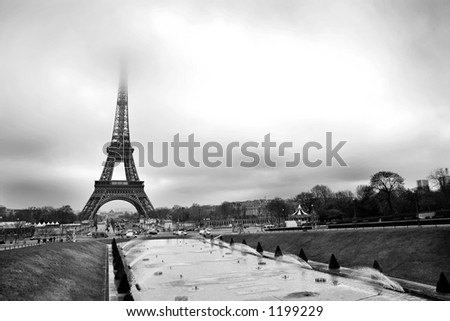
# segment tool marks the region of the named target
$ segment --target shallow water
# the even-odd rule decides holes
[[[126,261],[132,268],[133,278],[132,293],[135,300],[145,300],[172,301],[178,296],[184,296],[191,300],[217,301],[268,300],[418,300],[415,297],[386,289],[383,285],[358,279],[345,278],[311,270],[291,254],[276,260],[269,259],[255,255],[254,249],[240,245],[227,247],[225,242],[217,240],[173,239],[135,241],[124,246],[127,252]],[[140,291],[135,287],[139,284]]]

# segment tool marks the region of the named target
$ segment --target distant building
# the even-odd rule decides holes
[[[173,224],[172,220],[163,220],[163,224],[164,230],[169,231],[171,231],[173,228]]]
[[[8,209],[4,206],[1,206],[0,204],[0,219],[7,219],[5,218],[9,217],[9,213]]]
[[[156,223],[157,225],[157,220],[153,218],[140,218],[139,223],[141,228],[148,229],[146,230],[155,228]]]
[[[242,206],[244,210],[245,216],[264,217],[268,215],[268,212],[266,207],[267,203],[267,201],[263,199],[259,199],[261,200],[252,200],[242,202],[241,205]]]
[[[445,174],[443,176],[439,177],[441,187],[442,185],[445,186],[450,185],[450,177],[449,173],[448,168],[445,168]]]
[[[157,223],[157,220],[154,218],[140,218],[139,223],[142,224],[146,224],[150,225],[154,224],[153,225]]]
[[[0,222],[0,228],[3,229],[3,228],[6,229],[8,228],[13,229],[19,226],[23,226],[27,223],[26,222],[16,221],[18,222],[11,221],[13,222]]]
[[[420,179],[422,180],[417,180],[417,190],[424,191],[429,191],[429,181],[425,179]]]
[[[101,221],[103,222],[97,222],[97,232],[105,232],[106,230],[107,225],[105,221]]]

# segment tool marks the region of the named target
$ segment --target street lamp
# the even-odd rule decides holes
[[[62,212],[61,219],[61,233],[60,242],[63,238],[63,230],[64,216],[64,212]]]
[[[418,205],[417,190],[413,191],[413,193],[415,204],[416,213],[417,221],[418,226],[420,226],[420,222],[419,209]]]
[[[20,237],[21,226],[19,218],[17,218],[17,227],[16,231],[17,235],[17,243],[19,243]]]

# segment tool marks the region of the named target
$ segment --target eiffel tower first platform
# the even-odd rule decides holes
[[[147,218],[154,209],[144,189],[144,182],[139,180],[138,175],[132,154],[134,150],[130,143],[128,108],[128,94],[127,77],[125,68],[122,65],[118,94],[114,124],[111,142],[107,150],[107,158],[100,179],[95,182],[95,189],[82,211],[80,215],[80,219],[88,219],[95,222],[97,212],[102,205],[114,200],[122,200],[131,203],[137,210],[140,216]],[[125,168],[126,180],[111,180],[115,166],[124,161]]]

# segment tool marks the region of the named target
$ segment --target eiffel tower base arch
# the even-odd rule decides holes
[[[150,213],[154,211],[153,207],[144,190],[144,182],[140,181],[135,181],[131,182],[125,181],[96,181],[94,191],[89,199],[82,212],[81,219],[88,219],[95,222],[96,220],[96,215],[99,209],[105,204],[111,201],[118,200],[126,201],[134,206],[137,210],[140,217],[149,218]]]

